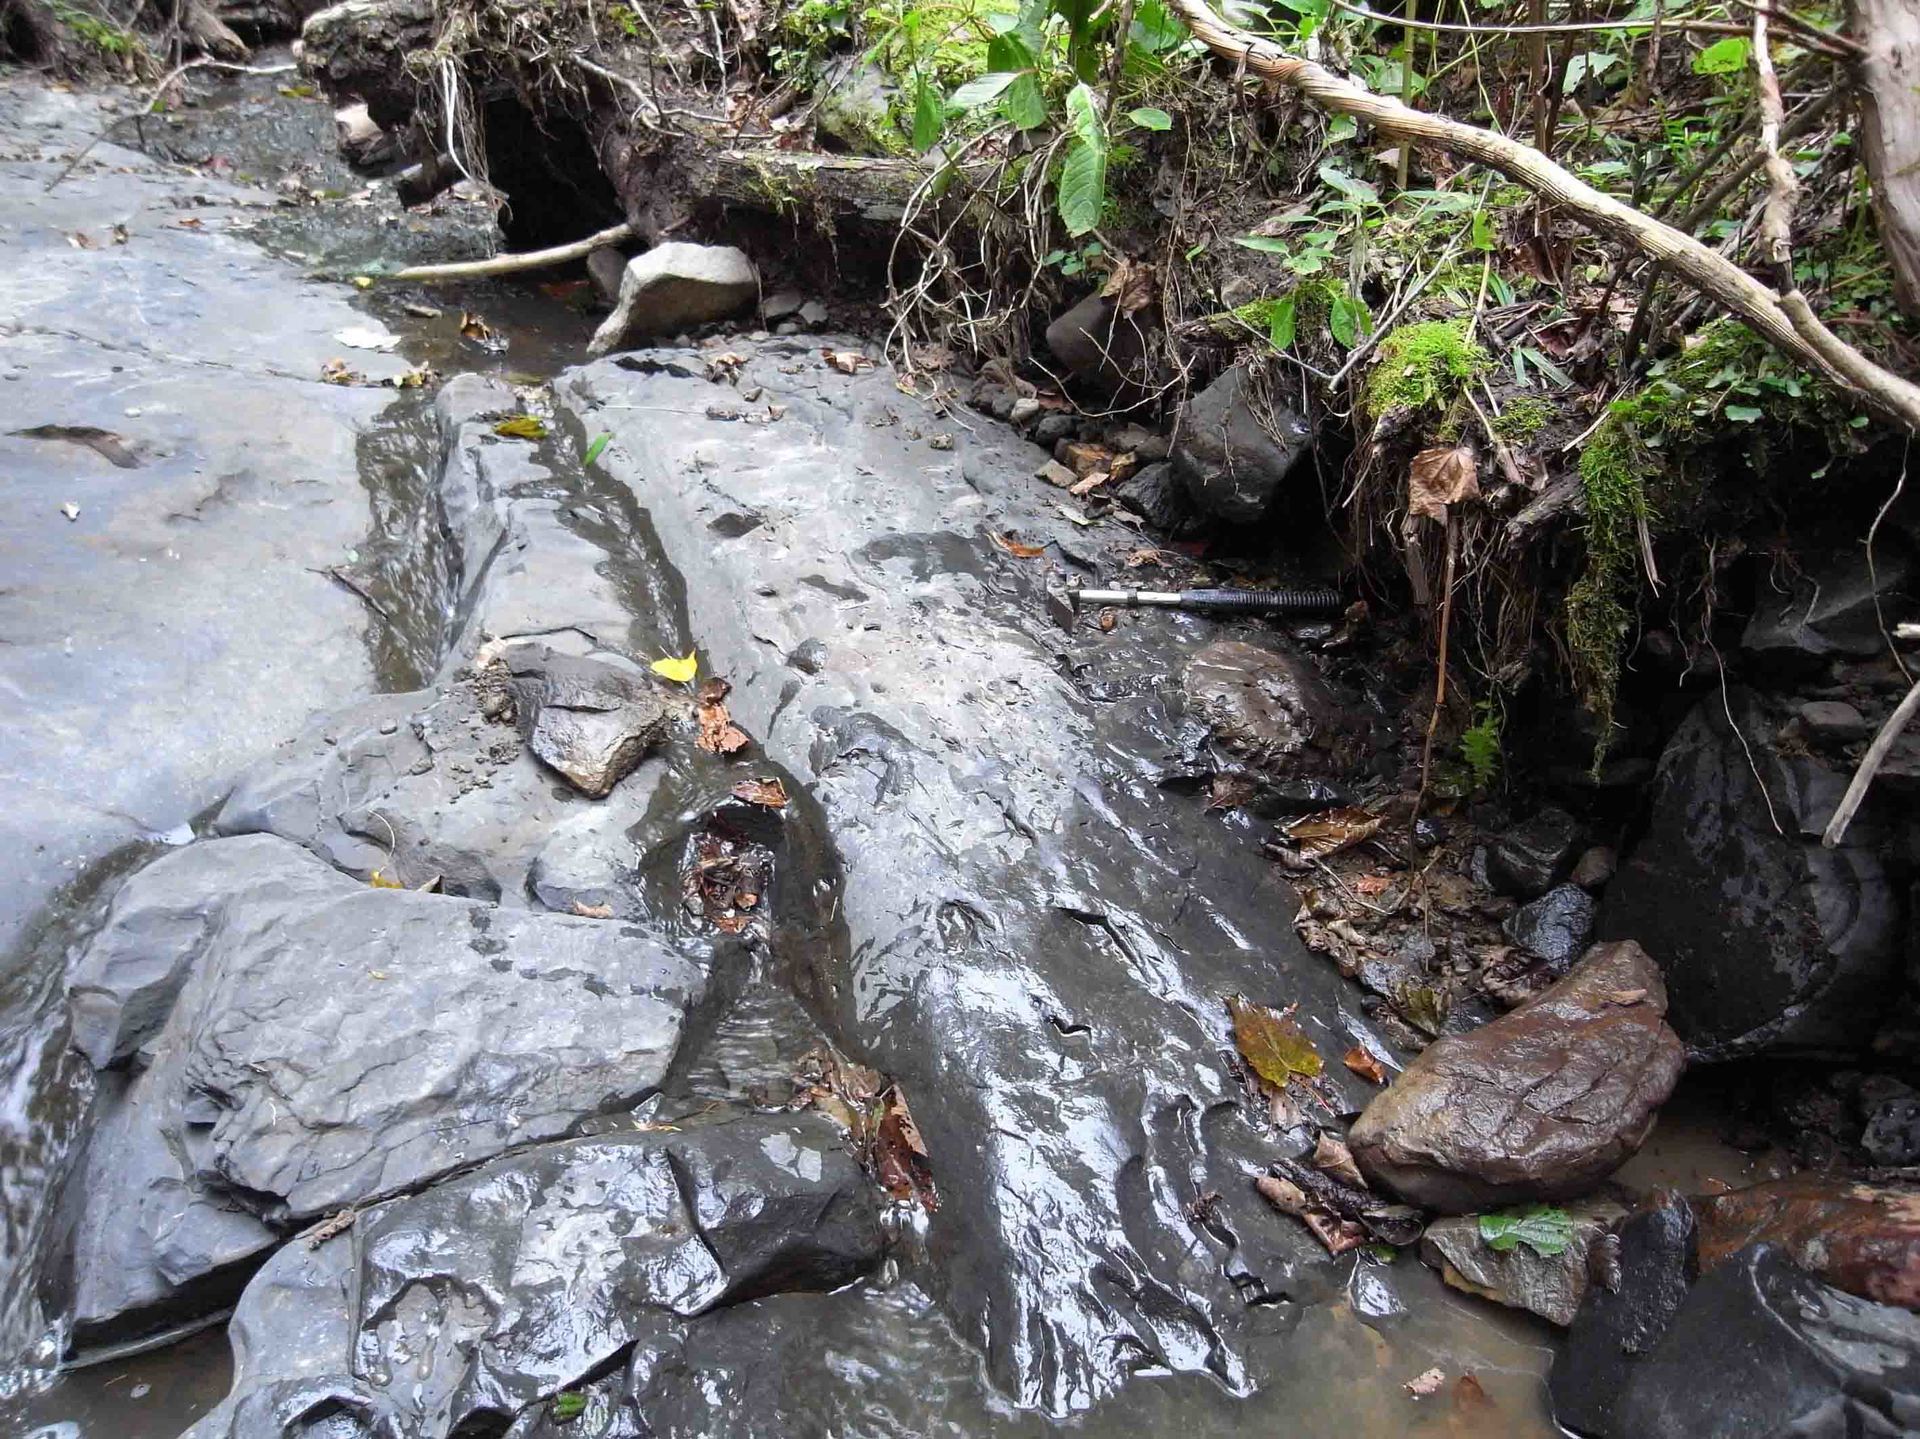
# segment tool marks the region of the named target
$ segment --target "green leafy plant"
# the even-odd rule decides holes
[[[1069,236],[1076,239],[1097,229],[1106,201],[1106,179],[1109,151],[1106,129],[1097,98],[1085,82],[1075,84],[1067,99],[1067,110],[1074,137],[1067,149],[1058,181],[1058,210]]]
[[[1493,701],[1482,701],[1476,706],[1474,723],[1462,732],[1458,744],[1460,759],[1469,771],[1474,791],[1486,791],[1497,778],[1501,767],[1503,716]]]
[[[1574,1230],[1573,1217],[1564,1210],[1543,1203],[1477,1216],[1480,1239],[1495,1252],[1509,1252],[1523,1243],[1541,1257],[1554,1257],[1564,1252],[1572,1241]]]
[[[570,1390],[556,1395],[551,1404],[551,1411],[555,1420],[560,1423],[572,1423],[583,1415],[587,1407],[587,1396]]]

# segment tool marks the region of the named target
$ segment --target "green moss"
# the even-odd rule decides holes
[[[1450,408],[1465,384],[1487,368],[1487,352],[1468,335],[1468,320],[1464,317],[1452,320],[1420,322],[1403,326],[1387,334],[1380,343],[1380,359],[1366,385],[1362,403],[1373,420],[1395,409]]]
[[[1557,413],[1556,407],[1540,396],[1524,394],[1512,397],[1499,415],[1493,418],[1492,427],[1497,437],[1511,444],[1527,444],[1551,422]]]

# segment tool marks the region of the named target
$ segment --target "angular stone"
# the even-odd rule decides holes
[[[1825,1283],[1865,1299],[1920,1310],[1920,1188],[1856,1182],[1809,1173],[1693,1201],[1699,1224],[1699,1257],[1703,1270],[1722,1264],[1753,1243],[1775,1244],[1796,1263]]]
[[[1920,1426],[1920,1316],[1854,1297],[1816,1281],[1771,1245],[1753,1245],[1701,1278],[1688,1293],[1655,1346],[1638,1355],[1577,1350],[1571,1344],[1551,1377],[1556,1414],[1562,1423],[1599,1439],[1697,1439],[1704,1435],[1766,1436],[1770,1439],[1838,1439],[1913,1434]],[[1602,1422],[1582,1422],[1562,1396],[1601,1400],[1583,1409]]]
[[[660,244],[628,261],[615,308],[592,337],[587,352],[601,356],[651,335],[667,334],[734,315],[751,306],[759,296],[759,277],[750,259],[738,248],[673,241]]]
[[[1566,1198],[1584,1194],[1638,1149],[1683,1069],[1682,1046],[1664,1022],[1665,996],[1658,970],[1637,944],[1597,945],[1561,980],[1517,1009],[1470,1033],[1438,1039],[1368,1105],[1348,1136],[1356,1161],[1369,1181],[1421,1206],[1457,1214],[1530,1199]]]
[[[872,1267],[883,1251],[875,1193],[834,1124],[817,1115],[747,1116],[678,1132],[624,1132],[530,1148],[428,1190],[366,1210],[346,1232],[316,1248],[289,1244],[248,1285],[231,1325],[237,1368],[230,1396],[191,1431],[193,1439],[266,1439],[310,1433],[299,1421],[332,1406],[353,1419],[328,1434],[402,1433],[424,1439],[503,1430],[537,1401],[603,1372],[639,1339],[722,1305],[773,1293],[837,1289]]]
[[[1254,524],[1266,518],[1280,489],[1312,445],[1312,431],[1304,419],[1283,405],[1272,405],[1270,417],[1275,433],[1270,435],[1261,418],[1264,407],[1252,393],[1246,370],[1234,367],[1190,399],[1181,416],[1172,453],[1173,462],[1197,508],[1212,519],[1228,524]]]
[[[1589,1252],[1615,1222],[1626,1216],[1626,1206],[1612,1197],[1596,1196],[1564,1206],[1573,1222],[1572,1235],[1565,1249],[1557,1255],[1542,1255],[1523,1242],[1506,1251],[1494,1250],[1480,1235],[1479,1216],[1444,1217],[1427,1225],[1421,1240],[1422,1259],[1439,1269],[1450,1285],[1508,1306],[1526,1310],[1562,1328],[1572,1323],[1589,1286]]]
[[[1570,876],[1571,882],[1591,891],[1603,888],[1613,878],[1618,866],[1618,858],[1614,849],[1608,846],[1595,846],[1584,851],[1576,863]]]
[[[1270,648],[1238,640],[1219,640],[1205,647],[1189,660],[1181,680],[1191,713],[1210,727],[1217,742],[1232,755],[1281,779],[1330,771],[1337,743],[1353,732],[1354,720],[1310,661],[1288,649]]]
[[[1853,705],[1834,700],[1813,700],[1800,705],[1798,715],[1809,735],[1816,740],[1831,743],[1845,743],[1868,737],[1873,728]]]
[[[1562,884],[1508,916],[1502,927],[1505,934],[1530,954],[1555,966],[1565,966],[1584,950],[1592,934],[1597,904],[1586,891],[1573,884]]]
[[[1150,312],[1129,317],[1120,315],[1113,302],[1097,293],[1088,295],[1050,322],[1045,334],[1047,348],[1069,375],[1102,393],[1113,394],[1140,384],[1147,341],[1155,322]]]
[[[1125,506],[1141,516],[1156,529],[1168,533],[1178,532],[1193,516],[1192,506],[1170,463],[1164,460],[1143,465],[1132,474],[1112,487],[1112,494]]]
[[[1883,614],[1905,602],[1901,593],[1913,580],[1912,558],[1904,545],[1884,539],[1876,546],[1872,568],[1860,547],[1805,557],[1786,594],[1765,594],[1757,606],[1742,638],[1741,647],[1764,665],[1810,674],[1831,658],[1848,656],[1863,658],[1884,652],[1886,642],[1881,627]]]
[[[76,1326],[94,1340],[200,1310],[237,1265],[270,1245],[279,1232],[566,1130],[583,1117],[635,1105],[663,1081],[706,979],[702,966],[622,925],[489,907],[446,896],[368,887],[331,871],[296,846],[266,836],[202,842],[164,858],[127,881],[104,928],[80,959],[94,1050],[116,1056],[139,1044],[156,1057],[107,1101],[90,1152],[75,1246]],[[153,949],[145,967],[110,962],[140,943]],[[155,1024],[164,990],[178,990],[164,1023]]]
[[[628,261],[624,252],[612,246],[605,246],[593,251],[587,258],[586,269],[596,295],[604,307],[611,308],[617,304]]]
[[[657,682],[637,669],[560,654],[544,646],[522,646],[507,651],[503,658],[511,681],[520,726],[534,755],[590,798],[603,799],[667,733],[672,715],[681,707],[670,705]]]
[[[1899,989],[1901,899],[1887,872],[1880,804],[1872,793],[1841,846],[1828,850],[1818,840],[1848,781],[1849,773],[1812,755],[1788,753],[1772,740],[1777,725],[1753,693],[1739,689],[1706,698],[1678,728],[1661,759],[1649,826],[1609,888],[1599,921],[1600,938],[1657,938],[1675,1026],[1693,1053],[1714,1060],[1761,1051],[1849,1053],[1867,1046]],[[1727,726],[1729,709],[1740,733]]]
[[[1656,1194],[1592,1250],[1596,1279],[1569,1329],[1562,1354],[1551,1372],[1550,1387],[1554,1416],[1561,1425],[1583,1435],[1615,1434],[1622,1396],[1621,1381],[1633,1364],[1656,1349],[1684,1304],[1698,1271],[1696,1219],[1685,1197],[1669,1190]]]
[[[1545,893],[1566,874],[1581,836],[1578,821],[1560,809],[1545,809],[1498,837],[1488,854],[1488,876],[1495,888],[1523,899],[1533,899]]]

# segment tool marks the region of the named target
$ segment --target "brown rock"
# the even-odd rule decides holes
[[[1190,660],[1182,678],[1187,700],[1195,715],[1211,726],[1220,745],[1235,756],[1281,777],[1326,770],[1326,754],[1340,736],[1353,728],[1354,721],[1310,661],[1293,653],[1240,641],[1222,641],[1206,646]]]
[[[1801,1175],[1694,1201],[1700,1228],[1700,1260],[1703,1271],[1719,1265],[1748,1245],[1763,1242],[1780,1245],[1795,1262],[1827,1284],[1865,1298],[1910,1309],[1920,1309],[1920,1188],[1871,1184],[1818,1175]]]
[[[1592,947],[1565,978],[1505,1016],[1471,1033],[1435,1041],[1364,1111],[1348,1138],[1356,1160],[1369,1181],[1427,1209],[1463,1213],[1524,1200],[1569,1198],[1589,1191],[1639,1148],[1685,1065],[1681,1042],[1664,1020],[1666,997],[1659,969],[1636,943],[1624,941]]]

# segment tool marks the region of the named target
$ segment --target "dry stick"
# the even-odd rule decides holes
[[[1753,57],[1760,124],[1759,143],[1769,184],[1758,228],[1761,255],[1778,284],[1792,286],[1791,221],[1799,183],[1792,167],[1781,154],[1779,140],[1784,121],[1784,107],[1770,49],[1767,9],[1756,6],[1753,11]]]
[[[1896,741],[1920,708],[1920,683],[1915,683],[1883,725],[1870,745],[1822,837],[1823,847],[1834,848],[1839,844],[1865,799],[1868,788]]]
[[[1414,803],[1409,823],[1416,823],[1429,783],[1433,746],[1440,717],[1446,697],[1450,622],[1454,585],[1458,527],[1450,509],[1445,519],[1446,545],[1443,567],[1443,586],[1438,643],[1438,668],[1433,705],[1425,733],[1421,765],[1421,781]]]
[[[433,283],[498,276],[549,267],[586,257],[595,250],[631,239],[634,234],[633,225],[623,222],[581,240],[539,251],[500,255],[484,260],[408,267],[385,277],[389,280]]]
[[[1211,50],[1257,75],[1292,87],[1318,106],[1365,120],[1387,138],[1432,144],[1449,153],[1483,163],[1558,204],[1592,228],[1669,266],[1698,290],[1727,308],[1772,346],[1810,366],[1908,430],[1920,429],[1920,387],[1878,365],[1822,325],[1798,290],[1779,295],[1711,247],[1590,186],[1530,146],[1498,133],[1432,113],[1412,110],[1223,21],[1204,0],[1171,0],[1172,6]]]

